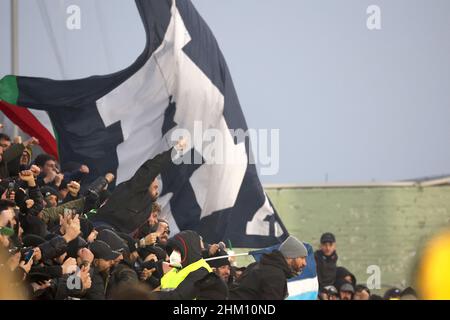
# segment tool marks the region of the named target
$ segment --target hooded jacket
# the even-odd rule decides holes
[[[111,225],[115,230],[129,234],[137,230],[148,218],[151,212],[152,200],[148,190],[152,182],[171,161],[172,148],[152,159],[147,161],[142,165],[131,179],[120,184],[116,188],[105,205],[98,209],[97,213],[89,219],[94,222],[105,223]]]
[[[94,266],[90,270],[91,282],[91,286],[86,292],[84,298],[88,300],[106,300],[106,292],[110,277],[110,271],[108,270],[101,273],[98,268]]]
[[[325,256],[321,250],[317,250],[314,255],[316,263],[317,269],[317,273],[319,284],[319,288],[321,289],[327,286],[334,285],[336,278],[336,273],[338,256],[335,251],[331,256]]]
[[[4,179],[9,177],[10,173],[9,169],[8,168],[8,164],[18,158],[20,158],[25,148],[26,147],[22,144],[12,144],[8,149],[4,151],[1,157],[0,164],[0,179]]]
[[[157,293],[159,299],[166,300],[191,300],[196,298],[198,294],[198,289],[195,284],[197,281],[202,279],[212,271],[203,259],[201,254],[200,237],[195,231],[183,231],[168,240],[168,247],[173,250],[175,249],[180,251],[182,269],[178,271],[181,272],[193,264],[204,262],[205,267],[201,267],[189,273],[177,287],[169,291],[161,291]],[[168,272],[161,280],[162,285],[164,282],[164,277],[168,277]],[[164,290],[163,285],[162,288]]]
[[[288,296],[287,279],[292,277],[294,275],[281,252],[275,249],[272,253],[264,254],[259,262],[251,264],[242,275],[230,291],[229,296],[230,300],[283,300]]]
[[[347,269],[343,267],[337,267],[336,270],[336,280],[334,286],[339,290],[342,285],[347,282],[349,281],[345,280],[345,277],[349,276],[351,278],[351,282],[350,283],[355,287],[357,282],[356,279],[355,275],[353,274]]]

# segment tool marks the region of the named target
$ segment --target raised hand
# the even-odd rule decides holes
[[[72,181],[67,185],[70,194],[74,197],[77,197],[80,190],[80,184],[78,182]]]
[[[32,137],[29,139],[22,143],[26,147],[30,147],[34,145],[38,145],[39,144],[39,140],[37,139],[38,138]]]

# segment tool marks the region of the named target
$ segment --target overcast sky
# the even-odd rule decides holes
[[[424,1],[306,0],[193,0],[195,5],[215,34],[228,63],[249,127],[264,129],[280,129],[280,169],[278,175],[261,177],[264,183],[277,183],[348,182],[387,181],[450,173],[450,42],[449,0]],[[20,0],[20,74],[61,79],[77,78],[119,70],[132,63],[144,47],[144,33],[133,0]],[[0,56],[0,76],[10,73],[9,0],[0,0],[0,40],[3,45]],[[67,7],[73,3],[81,8],[81,30],[66,29]],[[367,27],[367,7],[374,4],[381,8],[381,30],[370,31]]]

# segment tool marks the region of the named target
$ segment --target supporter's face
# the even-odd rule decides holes
[[[99,232],[94,229],[87,238],[87,242],[90,243],[94,242],[95,241],[98,234],[98,233]]]
[[[224,266],[222,266],[216,269],[216,273],[223,281],[228,282],[231,272],[230,266],[226,265]]]
[[[297,257],[299,258],[292,259],[288,259],[288,263],[292,271],[296,274],[300,274],[306,266],[307,265],[306,258],[307,257]]]
[[[331,294],[333,295],[330,295],[328,300],[338,300],[338,296]]]
[[[134,252],[130,254],[130,258],[131,262],[135,263],[134,262],[139,258],[139,255],[137,251]]]
[[[58,200],[57,196],[53,195],[49,195],[51,196],[47,196],[45,201],[46,201],[48,207],[53,208],[58,206]]]
[[[235,279],[239,279],[243,273],[243,271],[237,270],[235,272]]]
[[[340,300],[352,300],[352,294],[351,292],[341,291],[340,294]]]
[[[0,146],[4,149],[2,150],[7,150],[11,145],[11,141],[5,140],[6,139],[1,139],[0,142]]]
[[[351,276],[349,275],[348,275],[344,277],[345,278],[343,279],[349,283],[353,283],[353,280]]]
[[[326,242],[321,244],[320,248],[322,252],[325,256],[331,256],[336,249],[336,243]]]
[[[95,264],[99,271],[102,272],[109,270],[113,263],[113,261],[101,259],[95,259]]]
[[[4,148],[0,146],[0,163],[2,160],[3,152],[4,150],[2,149]]]
[[[4,211],[0,212],[0,226],[3,227],[7,226],[8,225],[15,225],[15,218],[14,220],[15,214],[12,208],[8,208],[7,210],[2,210]]]
[[[124,260],[124,258],[122,254],[119,256],[114,260],[112,262],[111,266],[114,266],[120,263],[120,261]]]
[[[165,227],[164,231],[158,238],[158,242],[163,245],[167,245],[170,233],[169,226],[163,222],[161,222]]]
[[[157,200],[159,195],[159,189],[158,180],[155,178],[151,185],[150,184],[149,190],[150,196],[153,202]]]
[[[370,297],[367,291],[363,290],[362,291],[356,292],[353,299],[356,300],[369,300],[369,296]]]
[[[34,248],[34,252],[33,259],[35,262],[39,262],[42,258],[42,253],[39,247],[35,247],[37,248]]]
[[[150,226],[156,226],[158,223],[158,212],[151,212],[150,216],[149,217],[148,222]]]
[[[329,297],[327,293],[323,292],[319,294],[319,296],[320,300],[329,300]]]
[[[20,164],[25,165],[26,165],[30,162],[30,158],[28,153],[24,151],[22,154],[22,155],[20,159]]]
[[[68,193],[69,192],[67,188],[63,189],[60,189],[59,192],[60,196],[61,194],[61,199],[65,199]]]
[[[54,160],[49,160],[44,164],[42,172],[46,175],[50,173],[51,171],[55,171],[57,170],[56,163]]]

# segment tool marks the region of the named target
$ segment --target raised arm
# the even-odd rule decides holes
[[[147,191],[149,186],[158,175],[169,165],[172,160],[172,152],[182,152],[186,146],[186,140],[182,139],[177,142],[176,146],[158,155],[152,159],[145,162],[137,171],[134,176],[130,179],[129,183],[134,193],[137,193]]]

